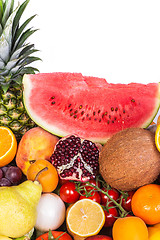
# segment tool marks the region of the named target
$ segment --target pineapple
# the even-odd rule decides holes
[[[18,140],[26,131],[35,126],[35,124],[30,118],[27,113],[23,104],[23,100],[22,95],[23,92],[22,87],[22,78],[24,74],[33,74],[39,70],[29,65],[35,61],[40,60],[40,58],[32,56],[33,53],[37,51],[34,47],[34,44],[26,43],[29,36],[33,34],[36,30],[29,28],[25,28],[36,15],[32,16],[20,25],[20,19],[29,1],[27,0],[20,4],[14,9],[14,0],[0,0],[0,126],[6,126],[10,128],[15,134]]]

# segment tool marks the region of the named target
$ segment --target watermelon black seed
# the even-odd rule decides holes
[[[72,110],[74,109],[70,109],[70,113]]]
[[[74,113],[76,113],[74,114],[78,113],[78,111],[77,109]]]
[[[111,115],[109,115],[109,119],[111,119]]]
[[[108,120],[107,123],[108,124],[111,122]]]
[[[125,109],[123,109],[123,113],[125,113]]]
[[[87,114],[86,117],[89,117],[89,114]]]
[[[111,107],[111,111],[114,111],[114,109],[115,108]]]
[[[94,118],[95,121],[97,121],[97,118]]]
[[[98,115],[101,111],[102,110],[98,110]]]
[[[74,118],[77,118],[77,115],[74,115]]]
[[[71,113],[70,116],[73,116],[73,113]]]
[[[82,111],[81,114],[82,116],[84,113],[84,111]]]
[[[52,105],[56,104],[55,103],[55,101],[51,102]]]
[[[118,111],[118,107],[117,108],[116,106],[115,111]]]
[[[101,119],[99,119],[99,122],[101,122]]]
[[[131,99],[131,102],[135,102],[135,100],[133,99]]]
[[[89,120],[91,120],[91,117],[89,117]]]
[[[80,105],[79,108],[80,110],[82,107],[82,105]]]
[[[71,104],[69,104],[68,107],[69,109],[71,106]]]
[[[51,99],[54,99],[55,97],[56,96],[52,96]]]

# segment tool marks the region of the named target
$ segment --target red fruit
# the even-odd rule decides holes
[[[87,194],[84,190],[83,193],[82,191],[83,196],[81,195],[79,199],[82,200],[80,199],[88,198],[94,201],[99,203],[100,204],[101,203],[101,199],[100,194],[96,191],[91,191],[90,194],[88,190],[88,194],[92,195],[91,196],[87,196]],[[83,195],[85,195],[86,193],[86,196]]]
[[[105,216],[105,220],[104,227],[112,227],[114,222],[115,222],[117,218],[119,215],[117,209],[114,207],[112,207],[107,210],[109,211],[105,210],[104,209]]]
[[[75,180],[84,182],[95,178],[99,170],[99,162],[98,164],[99,156],[99,150],[95,143],[92,142],[88,140],[82,139],[79,137],[75,135],[71,135],[67,137],[60,139],[56,145],[55,148],[54,152],[51,157],[52,164],[55,166],[61,179],[71,180]]]
[[[66,183],[61,186],[59,194],[62,200],[67,203],[74,203],[79,199],[80,195],[76,190],[75,185],[76,184],[72,182],[68,182]]]
[[[128,192],[128,196],[125,200],[125,198],[122,198],[122,206],[125,210],[129,212],[132,211],[131,207],[131,203],[132,197],[135,191],[128,191],[127,194]]]
[[[98,186],[100,189],[101,185],[100,182],[93,179],[92,179],[88,181],[81,184],[81,185],[85,187],[87,191],[88,190],[95,189],[95,190],[97,189],[93,187],[96,186]],[[91,186],[88,184],[91,184],[95,186]]]
[[[120,194],[119,193],[116,189],[112,188],[108,190],[107,188],[103,187],[102,186],[102,189],[104,192],[108,192],[109,196],[116,201],[118,200]],[[108,196],[101,192],[100,192],[102,203],[102,204],[106,205],[107,203],[111,201],[108,197]]]

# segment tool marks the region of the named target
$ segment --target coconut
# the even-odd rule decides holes
[[[128,128],[117,133],[112,136],[103,147],[100,153],[99,161],[99,165],[100,173],[107,184],[116,189],[126,191],[137,189],[139,187],[154,182],[158,176],[160,172],[160,154],[156,147],[155,142],[154,133],[148,130],[140,128]]]

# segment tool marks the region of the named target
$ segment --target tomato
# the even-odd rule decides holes
[[[47,240],[49,239],[49,236],[53,236],[54,237],[50,237],[50,239],[61,240],[72,240],[71,236],[67,233],[60,231],[51,231],[46,233],[45,233],[40,236],[37,238],[36,239],[36,240],[40,240],[44,239],[42,240]],[[58,236],[63,235],[60,237]]]
[[[156,224],[160,222],[160,185],[154,184],[149,184],[141,187],[135,192],[132,198],[131,205],[133,214],[138,217],[139,217],[144,220],[145,223],[151,225]]]
[[[131,207],[131,203],[132,197],[135,192],[136,191],[129,191],[127,192],[128,196],[126,199],[121,195],[120,197],[122,197],[122,206],[125,210],[129,212],[132,211]]]
[[[108,192],[109,196],[116,201],[118,200],[120,194],[119,193],[116,189],[113,188],[109,189],[108,189],[104,187],[100,188],[105,192]],[[100,192],[102,204],[106,204],[105,205],[109,202],[111,201],[108,197],[108,196],[101,192]]]
[[[132,216],[133,217],[129,217],[119,218],[114,222],[112,230],[113,239],[116,240],[137,240],[148,240],[148,231],[147,227],[145,223],[142,219],[138,217]]]
[[[74,203],[79,199],[80,195],[76,190],[76,186],[74,182],[68,182],[64,183],[60,188],[60,190],[59,194],[62,200],[67,203]]]
[[[119,215],[117,209],[114,207],[110,207],[107,212],[107,210],[104,210],[105,216],[105,220],[104,227],[112,227],[114,223]]]
[[[100,204],[101,203],[101,199],[100,194],[96,191],[91,191],[90,194],[88,190],[88,193],[88,194],[92,195],[90,196],[85,195],[87,194],[87,192],[83,191],[82,190],[82,194],[79,199],[80,199],[88,198]]]
[[[98,186],[100,189],[101,185],[100,182],[93,179],[90,180],[81,184],[83,187],[84,185],[87,190],[95,189],[97,189],[91,186],[89,186],[87,185],[91,184],[95,186]]]

